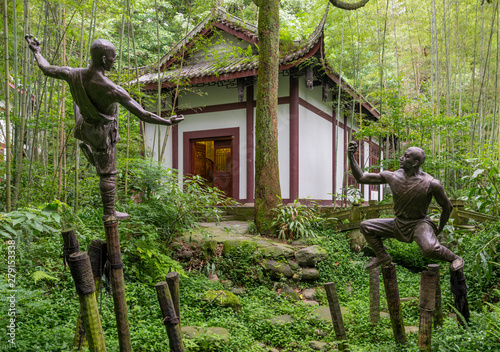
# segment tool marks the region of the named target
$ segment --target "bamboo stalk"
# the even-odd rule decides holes
[[[438,326],[442,326],[444,321],[442,306],[442,298],[440,280],[440,266],[437,264],[429,264],[428,266],[428,270],[433,272],[436,273],[437,278],[436,281],[436,296],[435,300],[434,319],[434,329]]]
[[[106,348],[97,303],[95,296],[95,286],[92,274],[90,259],[87,253],[83,252],[70,254],[68,263],[75,283],[76,290],[79,296],[80,306],[88,342],[89,350],[93,352],[97,352],[106,351]]]
[[[461,326],[464,326],[470,322],[470,315],[467,296],[467,289],[466,280],[462,269],[455,271],[450,269],[450,278],[451,290],[453,294],[454,298],[454,305],[456,309],[461,316],[458,317],[458,321]]]
[[[380,287],[379,289],[380,278],[379,280],[380,271],[378,267],[377,267],[369,271],[369,286],[370,308],[370,320],[372,324],[378,324],[380,320]]]
[[[106,261],[106,243],[99,239],[95,239],[89,244],[88,253],[90,260],[96,291],[99,292],[101,287],[102,282],[102,278],[104,270],[104,266]],[[88,345],[85,331],[83,321],[83,314],[81,309],[80,309],[77,321],[77,325],[74,338],[73,346],[80,350]],[[98,300],[96,292],[96,300]]]
[[[159,303],[161,309],[163,322],[166,328],[169,341],[169,346],[171,351],[176,352],[184,352],[185,350],[182,339],[178,315],[177,315],[171,295],[169,285],[164,281],[162,282],[158,282],[155,286]]]
[[[11,138],[10,113],[9,105],[10,105],[9,99],[10,93],[9,78],[10,80],[9,69],[9,58],[8,13],[7,0],[3,0],[4,24],[4,35],[5,53],[4,57],[5,67],[5,71],[4,75],[5,79],[5,106],[6,134],[5,138],[6,150],[6,174],[5,178],[6,182],[6,211],[9,212],[11,211],[11,148],[10,144]]]
[[[420,301],[419,305],[420,309],[420,317],[419,330],[418,345],[421,350],[430,351],[431,349],[431,344],[432,328],[436,298],[436,291],[438,275],[433,271],[422,271],[420,285]]]
[[[104,221],[105,232],[106,232],[107,251],[110,269],[111,269],[111,280],[115,315],[118,333],[120,352],[127,352],[132,351],[131,344],[131,340],[126,301],[125,296],[125,287],[123,273],[123,263],[121,259],[121,254],[118,230],[118,221],[116,220]]]
[[[337,340],[340,341],[339,346],[339,351],[350,351],[347,342],[347,338],[343,321],[339,302],[334,282],[324,283],[324,286],[328,301],[333,324]]]
[[[179,320],[179,325],[181,326],[180,303],[179,277],[179,274],[176,272],[171,272],[166,275],[166,282],[167,282],[174,306],[176,314]]]
[[[396,343],[401,344],[406,344],[407,341],[405,332],[403,319],[402,315],[401,308],[397,279],[395,264],[391,263],[390,265],[384,266],[382,268],[382,272],[383,276],[387,302],[394,336]]]

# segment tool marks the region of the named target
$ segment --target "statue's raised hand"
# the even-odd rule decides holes
[[[358,145],[356,141],[350,141],[348,147],[348,154],[350,155],[354,155],[356,152],[358,148]]]
[[[169,118],[169,119],[172,125],[173,124],[177,124],[184,120],[184,116],[182,115],[175,115],[177,116],[173,116]]]
[[[41,44],[36,37],[35,37],[30,34],[24,35],[29,47],[33,52],[34,53],[40,53],[41,51]]]

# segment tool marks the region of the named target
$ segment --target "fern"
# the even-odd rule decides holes
[[[55,281],[59,280],[59,279],[50,275],[43,271],[35,271],[31,276],[35,283],[36,285],[38,281],[42,280]]]

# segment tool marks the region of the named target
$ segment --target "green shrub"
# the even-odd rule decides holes
[[[315,237],[323,221],[318,215],[314,208],[301,204],[297,198],[293,204],[288,204],[286,205],[281,202],[273,211],[276,215],[271,225],[276,229],[276,237],[285,240],[289,240],[302,238]]]
[[[250,242],[243,242],[243,243],[232,249],[223,257],[219,257],[216,264],[218,273],[221,278],[228,279],[232,281],[235,286],[257,286],[263,283],[264,278],[263,271],[257,260],[256,254],[257,244]]]

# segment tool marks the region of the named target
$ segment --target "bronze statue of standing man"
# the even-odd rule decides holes
[[[72,96],[74,100],[75,128],[74,137],[84,142],[79,145],[89,162],[95,166],[100,179],[100,189],[103,206],[103,221],[126,219],[130,215],[114,210],[117,168],[116,167],[116,143],[120,140],[117,117],[118,113],[118,103],[145,122],[162,125],[170,125],[178,123],[184,119],[183,115],[173,116],[166,119],[147,111],[128,94],[126,90],[115,84],[105,76],[105,71],[110,71],[115,63],[116,51],[112,43],[103,39],[96,39],[90,47],[91,61],[89,66],[85,68],[76,68],[55,66],[51,65],[41,54],[40,42],[31,35],[26,35],[25,38],[36,59],[38,65],[44,74],[49,77],[65,80],[69,85]]]
[[[451,270],[458,270],[464,266],[464,260],[439,243],[437,236],[443,229],[449,218],[453,207],[441,183],[420,169],[425,160],[425,154],[421,148],[413,147],[408,148],[400,159],[400,169],[396,171],[383,171],[379,173],[364,173],[353,157],[358,147],[356,142],[351,141],[348,150],[349,161],[354,178],[361,184],[389,184],[393,194],[395,218],[387,218],[364,220],[359,229],[377,256],[370,260],[366,268],[368,271],[380,265],[389,264],[392,260],[391,256],[385,250],[382,238],[394,238],[400,241],[410,243],[415,240],[425,257],[450,262]],[[442,208],[442,211],[438,228],[427,215],[429,206],[433,197]]]

